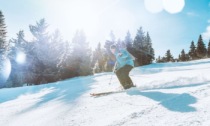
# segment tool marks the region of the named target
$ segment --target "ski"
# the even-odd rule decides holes
[[[137,90],[137,88],[135,87],[132,88],[124,90],[112,91],[102,92],[94,93],[90,93],[91,96],[96,97],[100,96],[104,96],[112,94],[120,93],[124,92]]]
[[[90,95],[95,97],[99,96],[103,96],[112,94],[125,92],[127,90],[121,90],[117,91],[110,91],[104,92],[94,93],[90,93]]]

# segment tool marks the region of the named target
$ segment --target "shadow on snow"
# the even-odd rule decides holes
[[[197,110],[193,107],[189,105],[194,104],[197,102],[197,99],[191,95],[187,93],[180,94],[170,93],[168,93],[159,92],[155,91],[143,92],[137,90],[133,91],[127,92],[127,94],[132,95],[141,95],[147,97],[156,101],[160,102],[161,103],[158,103],[169,110],[177,112],[194,112]]]
[[[24,87],[9,89],[0,90],[0,104],[12,101],[13,100],[15,100],[22,96],[27,95],[35,95],[35,96],[37,100],[33,105],[20,112],[19,114],[27,112],[40,107],[45,104],[51,101],[57,101],[68,104],[69,103],[73,103],[82,95],[86,92],[91,89],[91,86],[95,81],[93,76],[89,76],[85,77],[80,77],[67,80],[55,83],[42,85],[36,86],[32,86]],[[41,94],[41,96],[36,97],[36,95],[38,95]],[[47,91],[44,93],[42,92]]]

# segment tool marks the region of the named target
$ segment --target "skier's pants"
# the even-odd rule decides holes
[[[127,89],[134,86],[132,81],[130,77],[129,78],[129,73],[133,67],[129,65],[125,65],[125,66],[116,71],[116,73],[117,77],[124,89]]]

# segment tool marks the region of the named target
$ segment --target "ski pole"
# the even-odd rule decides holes
[[[109,82],[109,86],[111,84],[111,80],[112,80],[113,73],[112,72],[111,77]]]

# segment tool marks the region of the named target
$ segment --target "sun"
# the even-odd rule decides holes
[[[94,31],[97,27],[98,14],[97,13],[92,7],[91,3],[89,3],[82,1],[84,2],[79,1],[75,1],[72,6],[72,7],[68,9],[69,15],[67,18],[70,18],[68,19],[71,23],[73,27],[74,25],[74,29],[83,29],[89,34]]]
[[[56,8],[53,13],[51,12],[54,16],[57,24],[59,25],[59,30],[60,28],[62,32],[66,32],[63,34],[70,33],[71,30],[72,31],[83,30],[85,33],[87,37],[95,36],[94,35],[98,29],[99,18],[99,14],[96,9],[94,3],[89,1],[90,0],[83,1],[85,0],[58,0],[60,1],[55,1],[53,5],[50,7]]]

